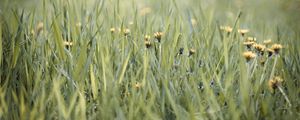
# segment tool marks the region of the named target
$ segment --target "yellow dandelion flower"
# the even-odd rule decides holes
[[[158,41],[159,43],[161,40],[161,38],[163,34],[162,32],[156,32],[155,31],[154,36]]]
[[[245,41],[250,42],[256,42],[256,38],[254,37],[247,37]]]
[[[189,50],[189,56],[193,55],[194,53],[195,55],[196,50],[192,48]]]
[[[244,52],[243,55],[247,62],[256,57],[256,54],[250,51],[246,51],[248,52]]]
[[[281,44],[273,44],[271,48],[273,51],[274,49],[275,54],[279,54],[280,49],[282,49],[283,48]]]
[[[229,26],[221,26],[220,29],[228,33],[231,33],[233,29],[234,28],[232,28]]]
[[[238,29],[238,33],[239,33],[243,36],[249,32],[249,29]]]
[[[113,33],[115,32],[115,28],[110,28],[110,32]]]
[[[275,76],[277,77],[273,77],[275,78],[269,80],[268,82],[268,86],[271,92],[273,93],[276,88],[277,88],[282,84],[283,80],[281,77]]]
[[[144,39],[145,41],[149,41],[151,37],[149,35],[145,35]]]
[[[144,42],[144,43],[146,47],[146,48],[150,48],[152,45],[150,41],[148,40]]]
[[[253,46],[257,51],[261,53],[262,56],[266,47],[264,45],[258,44],[254,44]]]

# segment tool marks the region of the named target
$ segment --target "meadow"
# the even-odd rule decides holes
[[[221,120],[258,119],[277,119],[298,120],[300,116],[300,27],[299,21],[300,15],[295,14],[300,8],[298,0],[255,0],[251,2],[243,0],[117,0],[32,0],[25,1],[13,0],[1,0],[0,13],[0,120],[18,120],[37,119],[41,120],[64,119],[76,120],[93,119],[126,119],[130,120],[135,119],[155,120],[166,119],[190,120],[217,119]]]

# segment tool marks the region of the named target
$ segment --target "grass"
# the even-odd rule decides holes
[[[274,22],[254,17],[256,13],[246,9],[235,10],[233,6],[226,4],[220,7],[216,3],[203,5],[203,1],[191,1],[184,2],[173,0],[157,1],[159,0],[139,1],[135,0],[125,1],[118,0],[96,1],[44,0],[24,8],[4,0],[0,13],[0,119],[300,119],[300,93],[299,84],[300,64],[299,31],[278,19]],[[255,57],[245,60],[243,53],[250,50],[243,45],[247,37],[257,37],[257,44],[262,44],[264,39],[272,39],[272,43],[278,43],[284,47],[277,53],[269,57],[265,49],[263,55],[251,48]],[[241,27],[251,31],[243,36],[238,32]],[[228,33],[219,27],[226,25],[233,27]],[[162,32],[160,43],[153,34],[157,32]],[[145,35],[151,35],[148,39],[149,48],[145,46]],[[224,15],[220,15],[219,9],[225,10]],[[260,63],[265,58],[264,66]],[[271,49],[271,44],[265,46]],[[180,49],[184,50],[180,54]]]

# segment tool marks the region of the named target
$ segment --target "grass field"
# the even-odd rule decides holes
[[[300,116],[300,28],[299,15],[294,11],[299,11],[298,0],[288,0],[284,2],[277,0],[255,0],[248,2],[241,0],[108,0],[34,0],[30,1],[6,0],[1,0],[0,13],[0,120],[39,119],[67,119],[71,120],[98,119],[137,119],[154,120],[165,119],[169,120],[226,119],[250,119],[276,119],[299,120]]]

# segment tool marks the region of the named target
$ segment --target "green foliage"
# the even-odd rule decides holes
[[[22,8],[15,6],[4,0],[0,10],[0,119],[160,119],[296,119],[300,117],[300,65],[299,30],[280,20],[271,21],[272,17],[268,16],[269,19],[258,19],[255,15],[263,15],[265,11],[260,14],[256,13],[258,9],[252,11],[248,8],[239,9],[243,6],[249,6],[249,3],[229,2],[230,6],[222,1],[219,5],[216,1],[206,3],[198,0],[190,0],[183,2],[179,0],[123,0],[89,1],[79,0],[51,0],[35,1],[36,6],[32,5]],[[248,50],[243,44],[246,38],[253,36],[257,38],[257,43],[262,43],[266,39],[272,39],[273,43],[283,44],[283,46],[278,55],[267,56],[267,52],[262,56],[256,53],[256,57],[248,61],[244,57],[242,53]],[[251,31],[244,36],[239,33],[239,28],[246,28]],[[275,76],[279,76],[283,81],[277,81],[278,84],[271,84],[268,80],[274,80]],[[150,35],[150,47],[146,48],[144,36]],[[163,32],[160,42],[154,37],[154,32]],[[231,32],[227,32],[219,27],[225,25],[232,26]],[[272,10],[278,7],[278,3],[274,3],[268,6],[276,6]],[[262,59],[266,59],[265,63],[261,64]],[[265,46],[271,49],[271,44]],[[180,49],[184,50],[180,54]]]

